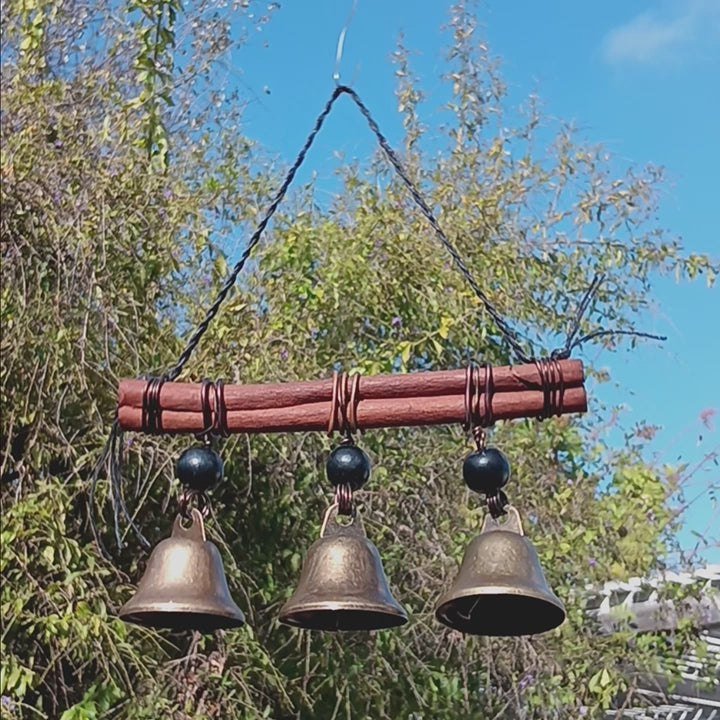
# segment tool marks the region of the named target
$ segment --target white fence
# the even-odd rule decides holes
[[[690,619],[703,630],[701,637],[708,652],[703,660],[689,653],[679,659],[681,680],[670,693],[648,689],[635,693],[643,698],[643,706],[607,712],[607,718],[631,718],[635,720],[720,720],[720,677],[707,672],[708,667],[720,668],[720,565],[712,565],[690,573],[666,573],[644,578],[633,578],[626,582],[608,582],[600,589],[591,589],[587,606],[588,614],[597,625],[599,633],[612,633],[624,628],[640,632],[673,630],[681,619]],[[690,590],[694,598],[685,598],[683,590]]]

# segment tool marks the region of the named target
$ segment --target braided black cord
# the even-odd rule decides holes
[[[624,335],[647,338],[665,342],[667,337],[639,331],[602,329],[591,332],[575,340],[580,328],[580,324],[590,302],[605,278],[605,274],[595,274],[578,307],[568,330],[564,346],[553,350],[550,357],[556,360],[563,360],[569,358],[574,348],[598,337]]]
[[[440,241],[452,258],[456,266],[521,362],[530,363],[534,358],[527,354],[518,340],[518,335],[503,318],[476,282],[465,263],[438,223],[432,211],[404,169],[398,157],[379,128],[371,113],[354,90],[346,85],[337,85],[333,91],[284,180],[249,241],[242,255],[225,281],[212,304],[190,338],[175,365],[162,376],[163,380],[173,381],[179,376],[237,279],[244,266],[282,200],[338,97],[343,94],[349,95],[364,117],[389,161],[410,192],[413,199],[435,232]],[[581,302],[570,328],[565,346],[554,351],[551,356],[557,359],[567,358],[573,348],[588,340],[601,335],[624,334],[661,339],[666,339],[657,336],[629,331],[600,331],[574,340],[579,328],[580,321],[591,299],[604,279],[603,275],[596,275]]]
[[[523,362],[531,362],[529,357],[518,342],[516,333],[512,330],[476,283],[462,259],[439,225],[431,210],[412,181],[408,177],[400,161],[367,108],[353,89],[340,84],[335,89],[316,121],[314,126],[283,182],[248,243],[241,257],[233,268],[206,314],[193,333],[174,366],[162,376],[170,382],[179,376],[234,284],[253,250],[258,243],[268,223],[282,201],[297,172],[335,102],[340,95],[347,94],[351,97],[364,117],[393,167],[409,190],[414,200],[430,224],[462,274],[519,358]]]
[[[591,300],[605,279],[605,274],[595,274],[578,307],[572,322],[567,332],[566,341],[564,348],[568,350],[573,347],[573,342],[579,330],[581,321]]]
[[[456,266],[485,308],[502,334],[511,346],[519,360],[525,363],[531,362],[531,358],[527,355],[517,339],[517,334],[505,321],[475,281],[466,265],[455,248],[445,234],[434,215],[417,188],[407,175],[399,159],[380,130],[370,112],[353,89],[341,85],[338,89],[349,95],[367,121],[369,126],[393,167],[411,193],[412,197],[435,232],[440,241],[452,258]]]
[[[258,243],[268,223],[282,201],[289,187],[336,100],[344,90],[340,87],[336,87],[327,103],[318,117],[313,128],[276,194],[249,241],[241,257],[226,280],[206,314],[195,330],[174,366],[164,374],[164,378],[169,381],[173,381],[179,376],[211,322],[218,312],[253,250]]]

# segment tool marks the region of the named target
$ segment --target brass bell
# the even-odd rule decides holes
[[[494,636],[515,636],[541,633],[559,626],[566,618],[563,604],[547,585],[536,551],[530,541],[524,536],[519,513],[513,506],[507,506],[508,520],[501,525],[488,514],[485,518],[480,534],[472,540],[466,550],[460,570],[451,588],[440,600],[436,609],[436,617],[441,623],[466,634]]]
[[[174,630],[196,630],[206,633],[219,629],[241,626],[245,622],[243,614],[230,595],[220,554],[216,546],[206,539],[203,517],[198,508],[191,508],[191,527],[184,527],[181,514],[176,517],[171,537],[161,541],[153,551],[135,595],[120,609],[119,617],[125,621],[153,628],[166,628]]]
[[[280,611],[279,619],[282,623],[310,630],[339,631],[373,630],[384,629],[402,625],[407,622],[407,614],[391,595],[377,548],[367,539],[360,516],[353,512],[351,521],[345,526],[337,522],[338,504],[333,504],[326,511],[319,539],[315,541],[308,551],[297,589]]]

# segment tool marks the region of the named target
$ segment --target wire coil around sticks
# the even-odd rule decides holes
[[[541,387],[543,394],[543,407],[542,414],[538,417],[542,420],[555,416],[561,416],[564,399],[565,386],[562,368],[558,358],[552,356],[548,358],[535,359],[534,363],[538,371],[540,377]]]
[[[327,433],[330,437],[336,429],[345,436],[345,441],[352,442],[352,436],[359,430],[357,422],[357,408],[359,401],[359,394],[360,376],[357,372],[350,375],[336,370],[332,376],[332,392]]]
[[[214,420],[212,430],[213,434],[219,437],[226,438],[230,436],[227,420],[227,407],[225,401],[224,389],[225,385],[223,379],[219,379],[214,383],[215,397],[215,409]]]
[[[227,408],[224,392],[225,383],[221,378],[214,382],[204,377],[200,387],[200,402],[203,419],[203,429],[197,434],[197,438],[202,438],[208,441],[213,437],[229,437],[230,433],[227,420]],[[140,432],[154,434],[163,433],[162,420],[162,409],[160,403],[160,391],[166,379],[162,377],[150,377],[143,392],[142,405],[142,418]]]
[[[494,417],[492,409],[492,402],[494,391],[494,384],[491,364],[486,362],[479,366],[471,362],[466,366],[464,399],[465,415],[465,428],[472,431],[473,437],[479,450],[485,447],[486,429],[494,424]],[[480,369],[484,369],[483,377],[481,384]]]
[[[198,438],[202,438],[207,441],[215,423],[213,408],[210,400],[214,390],[214,383],[207,378],[203,378],[200,389],[201,403],[201,408],[203,419],[203,430],[198,434]]]
[[[151,434],[163,433],[160,400],[160,391],[165,381],[163,377],[149,377],[143,394],[142,405],[142,431]]]

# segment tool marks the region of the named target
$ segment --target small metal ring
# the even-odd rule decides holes
[[[211,396],[215,385],[208,378],[203,378],[200,390],[201,409],[203,418],[203,430],[197,436],[208,441],[210,433],[214,430],[214,415],[211,403]]]
[[[340,425],[339,429],[341,433],[347,436],[348,434],[348,423],[347,419],[348,399],[347,401],[348,390],[347,385],[348,377],[346,373],[342,372],[339,374],[338,385],[338,404],[337,408],[340,419]]]
[[[350,377],[351,383],[347,407],[345,415],[347,422],[347,427],[346,436],[350,436],[358,431],[357,418],[357,408],[359,400],[359,392],[360,374],[355,373]]]
[[[492,409],[492,400],[494,392],[494,381],[492,367],[490,363],[486,362],[484,365],[485,371],[484,378],[485,382],[484,401],[484,411],[482,420],[482,424],[484,427],[488,427],[494,424],[494,419]]]
[[[505,508],[509,502],[507,496],[503,490],[499,489],[493,494],[487,496],[485,501],[489,512],[494,519],[496,519],[502,515],[506,514]]]
[[[466,430],[471,429],[473,425],[472,406],[472,395],[473,381],[474,365],[471,361],[465,368],[465,381],[464,400],[465,420],[464,425]]]
[[[344,515],[352,515],[354,511],[353,491],[349,483],[342,483],[335,487],[333,502],[338,505],[338,513]]]
[[[562,366],[557,358],[553,358],[552,362],[557,374],[557,384],[555,404],[555,414],[559,416],[562,412],[564,401],[565,384]]]
[[[204,519],[209,515],[209,499],[206,493],[201,491],[185,488],[181,494],[178,503],[178,510],[180,515],[187,520],[192,520],[190,512],[193,501],[196,501],[196,507]]]

